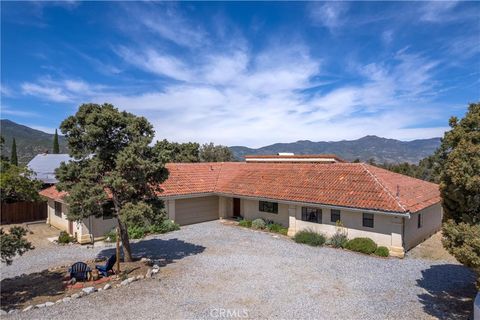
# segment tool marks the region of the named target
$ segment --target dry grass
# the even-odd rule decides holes
[[[439,231],[423,242],[408,252],[407,256],[414,258],[433,260],[437,260],[446,261],[450,262],[457,263],[456,259],[445,250],[442,245],[441,241],[442,235],[440,231]]]

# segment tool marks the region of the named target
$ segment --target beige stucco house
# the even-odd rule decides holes
[[[165,201],[165,207],[170,218],[181,225],[185,225],[224,218],[242,217],[248,219],[261,218],[279,223],[287,227],[290,236],[303,229],[312,229],[330,236],[336,232],[336,221],[341,221],[348,238],[369,237],[379,245],[388,246],[391,255],[403,256],[404,252],[415,246],[440,229],[442,217],[438,185],[398,174],[363,163],[347,163],[332,155],[296,156],[246,156],[246,162],[174,164],[168,164],[169,178],[162,185],[163,192],[157,195]],[[64,215],[67,209],[62,199],[64,195],[52,187],[41,192],[49,201],[49,223],[73,234],[82,242],[99,237],[115,226],[115,220],[108,217],[87,219],[81,222],[67,222]]]

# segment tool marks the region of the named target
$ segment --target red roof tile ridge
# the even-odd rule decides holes
[[[221,172],[224,165],[224,162],[221,162],[219,166],[219,169],[217,173],[214,186],[212,191],[215,192],[217,191],[217,185],[220,178]]]
[[[391,192],[380,180],[375,174],[370,171],[365,163],[360,163],[360,164],[368,174],[372,177],[376,184],[377,184],[386,192],[388,196],[390,196],[395,202],[404,212],[408,212],[408,210],[395,195],[391,193]]]

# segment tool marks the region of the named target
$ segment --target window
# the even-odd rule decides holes
[[[59,217],[62,217],[62,204],[60,202],[56,202],[55,200],[54,205],[55,211],[55,215]]]
[[[422,228],[423,224],[423,216],[420,212],[418,215],[417,226],[417,228]]]
[[[107,202],[102,205],[102,216],[103,220],[108,220],[113,218],[114,207],[113,206],[113,202]]]
[[[363,226],[366,227],[373,228],[374,226],[374,215],[369,213],[363,213]]]
[[[302,220],[305,221],[318,223],[322,223],[322,210],[318,208],[302,207]]]
[[[278,203],[263,201],[259,201],[259,211],[264,212],[278,214]]]
[[[336,222],[341,220],[340,210],[332,209],[331,210],[331,222],[337,223]]]

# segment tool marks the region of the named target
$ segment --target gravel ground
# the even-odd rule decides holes
[[[416,259],[383,259],[330,248],[314,248],[297,244],[287,238],[227,225],[215,221],[184,227],[179,231],[138,242],[133,246],[136,253],[149,255],[153,258],[166,258],[171,262],[161,269],[159,279],[134,282],[128,286],[97,293],[71,302],[15,314],[7,317],[14,319],[126,319],[272,318],[293,319],[398,319],[467,318],[471,308],[471,297],[475,294],[473,273],[460,265],[447,262]],[[63,259],[78,260],[82,258],[91,258],[95,254],[110,254],[114,248],[98,248],[94,249],[63,247],[48,254],[31,252],[17,259],[12,267],[2,268],[9,276],[40,270],[49,264],[54,265]]]

